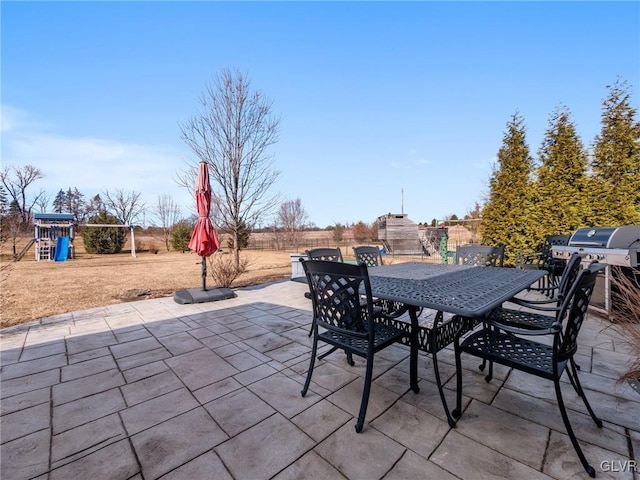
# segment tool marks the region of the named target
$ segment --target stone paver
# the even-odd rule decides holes
[[[314,441],[283,416],[277,413],[262,422],[236,436],[214,449],[228,467],[235,478],[269,478],[285,468],[306,452],[314,445]]]
[[[211,418],[204,408],[197,408],[132,436],[131,440],[142,465],[142,473],[145,479],[155,479],[168,472],[183,465],[198,456],[208,451],[228,438],[227,436]]]
[[[304,296],[307,286],[297,282],[284,281],[236,291],[237,298],[204,304],[178,305],[169,297],[68,313],[0,331],[0,398],[0,475],[3,480],[87,479],[176,480],[200,478],[233,479],[333,479],[494,478],[569,479],[587,477],[564,430],[552,383],[496,365],[493,380],[487,384],[475,358],[463,358],[463,415],[455,429],[448,427],[435,383],[431,356],[419,354],[419,393],[409,390],[408,348],[396,345],[377,354],[374,364],[374,378],[364,431],[360,435],[353,430],[362,395],[364,362],[360,357],[351,367],[339,351],[316,363],[308,395],[300,396],[310,361],[310,302]],[[596,317],[589,317],[581,334],[581,346],[576,358],[581,367],[580,378],[596,413],[603,419],[604,427],[597,428],[568,381],[563,381],[563,393],[576,434],[598,477],[635,480],[629,466],[640,463],[640,395],[628,385],[615,383],[628,364],[629,349],[620,343],[620,337]],[[455,405],[455,360],[451,346],[437,354],[448,403]]]

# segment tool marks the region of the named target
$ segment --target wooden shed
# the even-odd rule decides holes
[[[378,228],[378,238],[383,244],[387,252],[393,254],[421,254],[423,251],[423,247],[420,241],[420,237],[418,225],[409,219],[407,214],[392,214],[390,213],[377,218]]]

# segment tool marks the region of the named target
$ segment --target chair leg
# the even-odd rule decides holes
[[[458,338],[454,342],[454,347],[456,367],[456,407],[452,412],[452,416],[456,419],[460,419],[462,412],[462,375],[461,356],[461,352]]]
[[[310,383],[314,367],[317,350],[317,336],[314,336],[311,355],[310,364],[304,386],[300,394],[304,397],[308,390]]]
[[[581,385],[578,375],[577,371],[578,367],[574,361],[572,357],[570,360],[571,369],[573,373],[572,376],[573,377],[572,382],[574,388],[578,394],[582,399],[591,417],[596,425],[600,428],[602,428],[602,422],[595,414],[587,399],[586,395]]]
[[[487,374],[485,377],[485,381],[488,383],[492,380],[493,376],[493,362],[491,361],[489,361],[489,369]]]
[[[482,362],[478,367],[480,371],[484,371],[484,368],[485,370],[487,364],[487,360],[484,358],[483,357]],[[484,326],[487,326],[486,322],[485,324],[484,322]],[[492,368],[492,365],[491,366]]]
[[[434,375],[436,380],[437,386],[447,419],[448,424],[455,429],[456,423],[451,414],[449,410],[447,402],[445,397],[438,366],[437,353],[432,346],[432,358],[434,371]]]
[[[558,405],[562,416],[565,427],[576,452],[583,466],[589,475],[595,478],[596,475],[595,470],[587,461],[578,442],[570,423],[565,407],[562,396],[560,386],[559,378],[555,378],[554,383]]]
[[[365,419],[370,393],[372,379],[373,369],[373,354],[369,354],[367,358],[365,381],[363,392],[362,400],[357,422],[355,428],[356,432],[359,433],[362,431]]]

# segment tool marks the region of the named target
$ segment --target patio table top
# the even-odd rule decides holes
[[[376,297],[465,316],[479,318],[489,312],[531,285],[544,276],[545,272],[541,270],[525,270],[496,267],[477,267],[429,264],[417,262],[386,266],[372,267],[370,272],[372,292]]]

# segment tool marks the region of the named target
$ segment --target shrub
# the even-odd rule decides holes
[[[192,225],[186,220],[182,220],[174,225],[171,231],[171,243],[172,247],[175,251],[179,251],[184,252],[188,250],[188,246],[191,236],[193,229]]]
[[[96,254],[111,254],[120,253],[126,241],[126,232],[124,228],[104,227],[88,227],[83,229],[82,235],[87,253]],[[118,225],[120,223],[116,217],[109,214],[104,210],[88,220],[88,224]]]
[[[159,252],[159,248],[156,246],[155,242],[151,241],[149,243],[148,251],[152,254],[156,254]]]
[[[209,256],[209,263],[208,270],[215,286],[227,288],[231,286],[234,280],[247,271],[248,263],[249,263],[247,258],[241,259],[237,269],[235,265],[233,255],[227,255],[220,253]]]
[[[146,244],[144,241],[137,239],[135,241],[135,248],[136,252],[141,252],[146,248]]]

